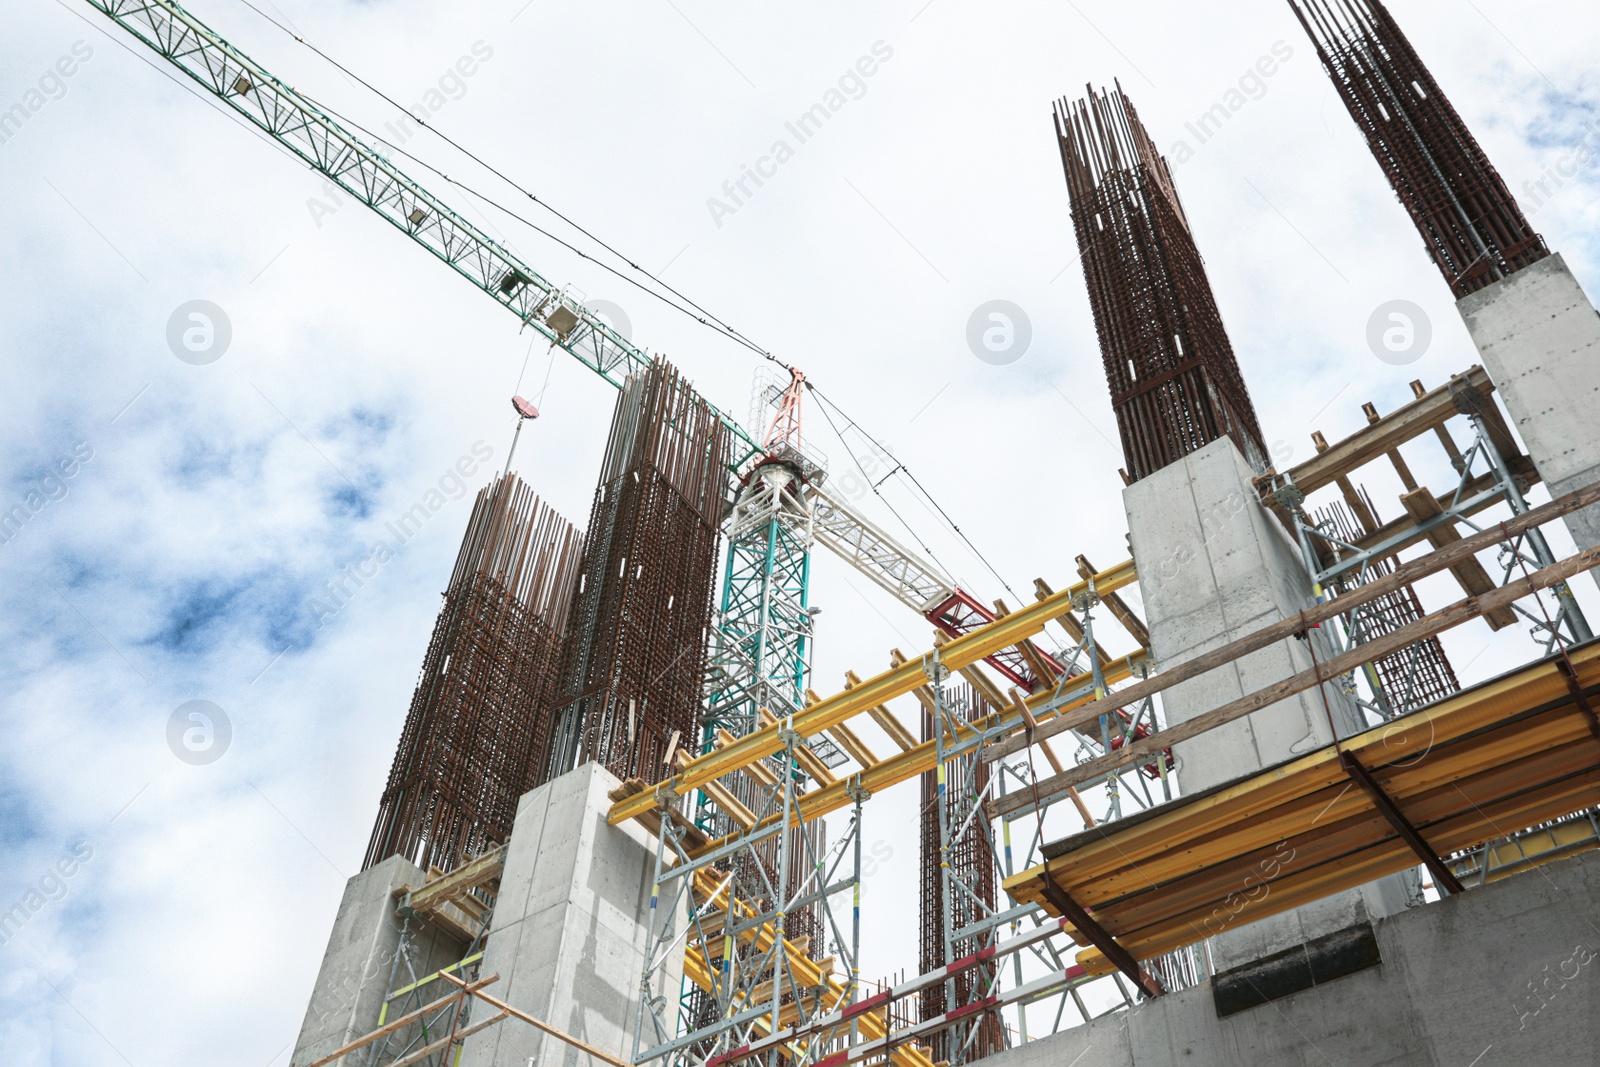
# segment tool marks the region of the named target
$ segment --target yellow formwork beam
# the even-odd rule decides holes
[[[801,988],[827,987],[822,999],[825,1012],[841,1006],[849,990],[847,983],[809,958],[799,946],[785,937],[782,948],[793,978]],[[685,976],[707,992],[712,992],[712,969],[703,944],[691,938],[685,950]],[[697,898],[705,898],[702,907],[713,907],[726,897],[728,882],[719,883],[713,873],[703,869],[694,873],[694,891]],[[776,935],[775,925],[769,921],[739,933],[738,940],[752,945],[758,953],[766,953],[772,948]],[[866,1012],[853,1018],[864,1040],[875,1040],[888,1035],[888,1021],[874,1012]],[[891,1054],[891,1062],[899,1067],[933,1067],[931,1059],[917,1046],[907,1045],[896,1048]],[[724,914],[736,916],[754,915],[754,908],[739,898],[727,898]],[[793,1025],[799,1020],[799,1006],[792,1001],[783,1005],[777,1025],[781,1028]],[[757,1028],[771,1031],[770,1015],[767,1020],[757,1020]],[[845,1029],[851,1024],[842,1022],[840,1029]]]
[[[956,672],[1043,631],[1047,622],[1071,608],[1073,600],[1091,590],[1101,595],[1124,588],[1138,579],[1131,559],[951,641],[939,648],[939,659],[946,668]],[[613,826],[654,810],[658,791],[669,790],[682,796],[704,784],[783,750],[779,723],[761,729],[687,763],[679,774],[655,787],[614,804],[608,820]],[[792,728],[804,738],[811,738],[925,684],[924,660],[933,656],[929,652],[819,702],[792,717]],[[874,770],[880,770],[897,761],[889,759]],[[843,787],[843,782],[821,792]],[[1112,681],[1108,664],[1107,681]]]
[[[937,760],[937,746],[931,740],[826,787],[797,796],[791,826],[812,821],[828,813],[843,809],[852,803],[848,791],[849,783],[857,779],[871,792],[877,792],[916,777],[935,768]],[[1108,685],[1126,680],[1134,675],[1136,667],[1148,658],[1148,653],[1141,651],[1103,665],[1103,675]],[[712,840],[687,852],[692,859],[734,841],[743,833]],[[991,728],[1004,720],[1006,710],[970,724],[980,730]],[[1094,701],[1095,696],[1088,695],[1055,710],[1054,715],[1086,706]],[[751,829],[757,831],[773,826],[783,818],[780,813],[765,817]],[[1046,703],[1052,694],[1046,690],[1029,697],[1030,707]],[[1088,684],[1093,677],[1086,674],[1071,678],[1069,685]],[[1023,724],[1018,713],[1014,718],[1018,730]]]

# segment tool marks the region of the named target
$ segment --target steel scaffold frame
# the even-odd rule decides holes
[[[1271,476],[1271,496],[1287,515],[1319,598],[1337,589],[1361,585],[1382,576],[1402,547],[1432,530],[1453,530],[1458,523],[1477,533],[1493,527],[1478,524],[1471,516],[1493,504],[1504,503],[1515,516],[1530,511],[1515,475],[1497,445],[1478,404],[1491,402],[1475,395],[1461,397],[1457,404],[1472,426],[1474,437],[1467,449],[1452,459],[1459,479],[1447,499],[1439,500],[1440,514],[1364,547],[1340,536],[1327,522],[1313,520],[1304,510],[1305,496],[1288,473]],[[1558,609],[1550,620],[1535,615],[1519,603],[1510,608],[1531,625],[1531,637],[1543,644],[1546,656],[1564,639],[1577,644],[1593,637],[1588,622],[1564,580],[1551,587]],[[1508,584],[1524,564],[1539,570],[1556,562],[1541,531],[1534,527],[1500,545],[1501,585]],[[1370,662],[1359,673],[1367,691],[1363,694],[1354,674],[1344,675],[1339,685],[1356,699],[1359,707],[1384,722],[1412,709],[1408,701],[1391,699]],[[1339,616],[1339,626],[1327,630],[1336,655],[1387,632],[1375,619],[1376,606],[1367,603]]]
[[[676,819],[663,801],[654,871],[646,961],[641,976],[633,1060],[677,1067],[713,1063],[787,1026],[801,1025],[855,1001],[859,987],[861,833],[863,804],[871,795],[859,787],[852,792],[853,812],[849,829],[825,851],[818,847],[821,837],[803,819],[788,833],[777,832],[800,815],[795,804],[802,773],[796,752],[805,742],[792,728],[783,727],[785,746],[766,781],[749,774],[743,779],[760,798],[750,810],[758,819],[778,815],[781,821],[703,857],[690,858],[687,820]],[[790,916],[804,908],[814,910],[843,960],[849,980],[832,979],[788,936]],[[714,1008],[714,1018],[701,1025],[683,1018],[674,1005],[682,993],[671,987],[668,963],[683,946],[685,984],[698,984]],[[853,896],[849,924],[841,923],[832,902],[846,891]],[[805,1044],[811,1054],[834,1038],[816,1033]],[[774,1045],[765,1058],[775,1066],[780,1050]],[[912,1067],[928,1067],[923,1061],[912,1059]],[[648,1032],[655,1044],[644,1047]]]
[[[1094,980],[1068,964],[1050,940],[1065,931],[1035,906],[1000,909],[949,864],[942,865],[946,965],[859,1002],[859,898],[853,899],[848,948],[832,899],[859,886],[862,803],[871,796],[852,779],[853,814],[849,830],[827,855],[855,854],[855,870],[844,877],[817,859],[806,834],[779,831],[797,812],[800,734],[782,725],[784,749],[754,811],[754,828],[702,855],[691,857],[685,820],[670,816],[671,793],[658,791],[658,851],[650,937],[652,948],[641,978],[640,1044],[649,1025],[657,1044],[635,1050],[636,1062],[725,1064],[755,1057],[776,1064],[780,1045],[790,1045],[792,1058],[823,1064],[855,1062],[912,1039],[937,1041],[946,1031],[951,1063],[969,1062],[984,1040],[1005,1048],[1011,1040],[998,1018],[984,1037],[984,1019],[1059,995],[1057,1025],[1069,997],[1087,1020],[1093,1016],[1078,990],[1093,980],[1115,988],[1123,1008],[1134,1001],[1120,974]],[[766,927],[780,929],[800,906],[816,906],[850,977],[834,998],[767,1000],[782,985],[805,991],[793,977],[794,954],[780,955],[773,940],[760,953],[739,954],[737,934]],[[663,987],[664,960],[681,943],[711,945],[720,933],[724,937],[723,968],[705,972],[719,1006],[716,1021],[680,1033],[669,1024],[670,991]],[[965,722],[945,684],[949,672],[935,651],[924,658],[926,704],[945,728],[935,732],[936,768],[975,758],[982,745],[1015,733],[1014,723],[994,722],[986,728]],[[998,790],[1003,796],[1005,776],[1031,786],[1031,768],[999,766],[986,789],[956,798],[941,790],[938,818],[943,853],[977,842],[995,856],[1002,854],[983,804]],[[705,908],[705,900],[691,898],[693,881],[707,871],[716,890],[747,902],[776,892],[784,873],[795,865],[811,873],[784,898],[784,907],[748,907],[730,935],[702,910],[691,911],[687,929],[679,930],[675,918],[683,908]],[[1065,677],[1034,711],[1041,716],[1107,690],[1092,630],[1097,597],[1086,592],[1075,599],[1087,633],[1068,661],[1088,657],[1088,671],[1070,688]],[[943,984],[946,1011],[890,1034],[861,1036],[861,1011],[877,1011]],[[1158,728],[1153,701],[1146,699],[1131,716],[1101,715],[1101,743],[1125,744],[1141,726]],[[1195,983],[1207,973],[1192,951],[1185,951],[1149,962],[1172,989]],[[743,896],[730,888],[746,869],[761,870],[761,863],[739,863],[740,856],[758,859],[763,845],[777,850],[779,879],[752,884]],[[1156,803],[1137,766],[1107,777],[1107,785],[1131,775],[1144,797],[1121,784],[1141,808]],[[982,960],[1018,955],[1011,983]],[[1046,973],[1024,977],[1020,953],[1034,955]],[[1005,821],[1005,873],[1013,871],[1009,820]],[[1092,755],[1102,750],[1094,737],[1078,734],[1079,746]],[[1036,830],[1025,860],[1030,862],[1044,840]],[[1114,818],[1122,803],[1113,787],[1108,801]],[[956,925],[958,899],[973,920]],[[1164,761],[1157,761],[1167,797],[1171,795]],[[1009,927],[1015,944],[1003,948],[999,936]],[[953,975],[975,969],[972,978],[958,983]],[[757,1007],[747,1007],[755,990],[763,994]],[[760,825],[766,815],[783,816],[768,826]]]

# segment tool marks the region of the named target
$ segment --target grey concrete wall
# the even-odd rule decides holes
[[[1252,483],[1253,471],[1230,439],[1224,438],[1126,488],[1124,500],[1153,654],[1164,670],[1290,616],[1314,603],[1310,581],[1297,548],[1279,522],[1260,504]],[[1190,793],[1255,772],[1332,742],[1327,710],[1314,690],[1285,700],[1228,725],[1176,746],[1182,788]],[[1180,723],[1312,666],[1311,654],[1303,643],[1283,642],[1163,692],[1162,705],[1169,725]],[[1354,707],[1326,686],[1340,736],[1362,729]],[[1316,632],[1319,658],[1328,659],[1332,651]]]
[[[631,1059],[640,978],[647,947],[655,842],[634,823],[612,828],[605,821],[611,802],[606,795],[620,783],[603,768],[591,762],[521,797],[481,972],[502,976],[487,992],[553,1026],[623,1059]],[[468,1038],[460,1067],[589,1067],[590,1057],[513,1019]],[[681,970],[681,948],[666,985],[675,1001]],[[473,1018],[486,1017],[478,1007]]]
[[[1560,255],[1555,254],[1459,301],[1458,308],[1526,448],[1553,495],[1560,495],[1600,479],[1600,378],[1600,317]],[[1600,544],[1600,505],[1568,517],[1567,524],[1581,549]]]
[[[1278,1067],[1285,1065],[1419,1067],[1564,1067],[1600,1062],[1600,858],[1592,852],[1373,923],[1383,961],[1376,967],[1219,1020],[1209,983],[1158,999],[985,1060],[994,1067]]]
[[[413,931],[411,966],[395,964],[402,924],[396,913],[396,891],[403,885],[422,886],[426,874],[402,857],[393,857],[348,880],[290,1063],[307,1064],[376,1029],[384,998],[392,988],[409,984],[413,968],[419,977],[461,960],[463,948],[460,942],[426,925]]]

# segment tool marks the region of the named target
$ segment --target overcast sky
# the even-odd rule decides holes
[[[504,310],[191,86],[81,0],[12,0],[0,44],[0,109],[22,106],[0,143],[0,351],[5,369],[1,506],[30,513],[0,551],[4,745],[0,750],[0,906],[46,897],[0,952],[0,1047],[12,1064],[285,1065],[347,876],[356,873],[471,497],[506,455],[514,390],[537,397],[545,415],[524,432],[515,465],[563,514],[583,525],[615,392],[568,356],[533,345]],[[1118,78],[1168,154],[1270,446],[1279,457],[1307,458],[1313,428],[1334,439],[1362,425],[1361,402],[1386,410],[1476,361],[1451,299],[1282,0],[849,3],[723,6],[699,0],[259,3],[599,236],[808,373],[845,412],[893,448],[1016,591],[1071,582],[1077,552],[1104,568],[1127,557],[1114,426],[1076,255],[1049,105]],[[1544,234],[1592,293],[1600,291],[1596,163],[1600,22],[1584,0],[1395,0],[1393,11]],[[622,309],[635,342],[672,358],[715,404],[744,416],[758,359],[435,177],[417,175],[553,280]],[[831,557],[818,554],[813,598],[821,607],[814,687],[823,693],[928,644],[927,625]],[[869,885],[868,975],[915,970],[913,785],[874,800],[865,833],[888,854]],[[296,87],[379,132],[401,117],[236,0],[193,0],[193,13]],[[452,498],[343,608],[319,619],[306,602],[365,555],[390,521],[438,488]],[[1394,298],[1415,301],[1432,319],[1432,348],[1409,367],[1379,362],[1364,340],[1373,310]],[[882,490],[962,584],[987,597],[1012,595],[893,479]],[[1009,366],[980,361],[965,340],[970,316],[996,298],[1024,309],[1032,342]],[[194,299],[220,307],[231,334],[220,357],[202,366],[176,357],[168,320]],[[169,745],[169,719],[194,699],[219,707],[231,733],[211,764],[183,762]],[[430,135],[385,137],[546,225],[552,218]],[[1525,636],[1466,627],[1447,642],[1467,681],[1530,656]],[[806,428],[841,477],[849,457],[813,407]],[[803,143],[787,126],[819,102],[835,109]],[[1220,102],[1229,118],[1203,143],[1187,126]],[[448,474],[476,449],[493,457],[459,485]],[[1371,478],[1382,516],[1395,515],[1394,483]],[[898,532],[885,505],[863,493],[862,509]],[[1419,454],[1414,465],[1441,484],[1446,469]],[[1564,164],[1564,185],[1531,185]]]

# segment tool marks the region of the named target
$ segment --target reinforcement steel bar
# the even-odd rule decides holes
[[[1120,87],[1076,102],[1061,100],[1055,108],[1055,127],[1071,199],[1073,223],[1130,480],[1136,481],[1225,435],[1264,470],[1266,456],[1259,424],[1169,170]]]
[[[540,783],[550,744],[549,717],[559,693],[562,644],[583,543],[576,529],[544,505],[514,476],[501,478],[479,492],[433,634],[380,805],[363,870],[393,855],[402,855],[424,869],[450,870],[464,857],[477,855],[508,840],[520,795]]]
[[[825,699],[793,716],[792,722],[773,724],[690,761],[680,773],[658,788],[681,796],[708,782],[782,750],[781,729],[791,728],[807,739],[926,684],[924,661],[930,662],[936,653],[930,652]],[[1049,620],[1070,609],[1074,598],[1088,592],[1089,582],[1081,582],[945,644],[936,655],[947,669],[958,670],[1041,632]],[[609,821],[615,825],[653,810],[659,802],[652,790],[617,802],[610,811]],[[1137,577],[1132,560],[1097,574],[1094,585],[1101,591],[1116,591],[1133,583]],[[1108,682],[1120,667],[1124,678],[1129,664],[1144,659],[1143,652],[1106,666]],[[873,772],[900,761],[884,760]],[[832,786],[808,795],[805,800],[836,788]]]
[[[1438,701],[1461,689],[1448,656],[1437,636],[1373,661],[1372,669],[1388,715],[1401,714]],[[1407,585],[1381,596],[1351,614],[1356,630],[1351,636],[1362,640],[1396,630],[1423,617],[1426,613],[1413,586]],[[1371,532],[1377,525],[1375,504],[1363,494],[1355,497],[1362,505],[1359,512],[1342,501],[1334,501],[1315,515],[1322,527],[1344,543],[1354,543],[1362,532]],[[1397,556],[1370,561],[1366,567],[1346,573],[1331,586],[1324,589],[1324,595],[1338,596],[1393,571]]]
[[[1550,254],[1542,239],[1532,227],[1495,169],[1381,0],[1290,0],[1291,6],[1316,47],[1324,67],[1396,193],[1411,216],[1429,253],[1457,298],[1461,298]]]
[[[720,522],[725,499],[729,436],[713,410],[667,363],[659,360],[625,384],[618,401],[590,521],[563,674],[562,701],[550,763],[551,777],[587,760],[597,760],[622,779],[658,780],[667,770],[665,760],[674,735],[685,748],[697,742],[707,652],[705,635],[711,621]]]

